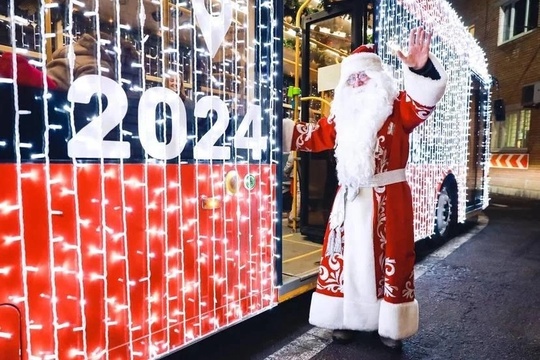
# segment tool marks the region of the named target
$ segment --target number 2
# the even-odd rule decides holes
[[[108,102],[107,107],[101,114],[97,116],[88,124],[75,134],[67,143],[69,157],[74,158],[129,158],[131,154],[130,142],[104,140],[104,138],[113,128],[121,123],[127,112],[128,106],[127,96],[121,86],[113,80],[108,78],[97,75],[89,75],[78,78],[74,81],[68,91],[67,97],[68,101],[75,103],[88,104],[92,96],[100,93],[94,89],[101,89],[101,93],[107,98]]]
[[[224,146],[213,146],[216,142],[226,131],[229,121],[229,115],[227,106],[219,97],[213,96],[204,96],[195,104],[194,115],[196,117],[203,118],[207,117],[209,112],[214,109],[217,113],[217,120],[215,123],[194,147],[194,159],[215,159],[226,160],[230,159],[231,153],[230,147]]]

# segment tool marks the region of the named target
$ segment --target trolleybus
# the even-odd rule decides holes
[[[284,111],[302,108],[300,121],[309,121],[310,108],[317,117],[329,110],[306,99],[315,96],[331,101],[331,89],[318,89],[317,75],[327,72],[355,47],[364,42],[376,42],[383,60],[399,81],[402,74],[392,49],[405,46],[409,29],[420,24],[434,31],[432,50],[443,62],[449,75],[448,91],[434,113],[412,136],[408,178],[414,195],[414,226],[416,239],[442,233],[488,203],[488,162],[491,82],[483,52],[445,0],[305,1],[292,17],[284,12],[283,1],[258,0],[8,0],[0,3],[0,359],[136,359],[159,358],[258,314],[314,287],[320,250],[318,234],[324,226],[334,186],[331,154],[298,155],[300,212],[293,218],[295,232],[289,229],[283,216],[282,195],[284,156],[281,146],[281,122]],[[289,84],[293,99],[286,98]]]

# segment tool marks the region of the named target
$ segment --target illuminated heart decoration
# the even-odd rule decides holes
[[[214,57],[225,38],[225,36],[232,22],[233,10],[230,0],[222,0],[221,8],[221,12],[219,16],[212,16],[208,11],[203,0],[193,0],[193,10],[198,24],[206,43],[212,58]]]

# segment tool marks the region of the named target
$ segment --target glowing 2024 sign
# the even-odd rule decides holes
[[[127,96],[120,84],[111,79],[97,75],[87,75],[75,80],[68,91],[68,101],[75,103],[88,104],[94,94],[102,94],[108,101],[107,108],[73,136],[68,142],[68,156],[72,158],[106,158],[110,159],[131,158],[130,142],[104,140],[105,136],[115,127],[120,125],[128,110]],[[178,94],[171,90],[163,87],[156,87],[146,90],[141,96],[138,108],[138,122],[139,138],[142,146],[149,155],[156,159],[167,160],[179,157],[187,142],[188,137],[186,109]],[[224,135],[229,123],[229,113],[226,103],[217,96],[204,96],[195,103],[194,117],[206,117],[211,110],[217,112],[217,120],[195,145],[193,155],[195,159],[206,160],[229,160],[231,156],[231,146],[215,146],[216,142]],[[252,160],[260,160],[262,151],[267,149],[267,138],[262,136],[262,128],[261,106],[253,104],[249,104],[245,115],[232,139],[237,149],[252,149]],[[171,141],[166,143],[159,141],[156,134],[156,107],[164,103],[171,109]],[[250,124],[253,124],[250,137],[248,136]]]
[[[106,96],[109,105],[103,112],[73,136],[68,142],[68,156],[72,158],[106,158],[110,159],[131,158],[130,142],[104,140],[105,136],[115,127],[120,125],[127,112],[128,106],[127,96],[120,85],[111,79],[90,74],[74,81],[68,92],[68,100],[74,103],[88,104],[92,96],[98,93]],[[185,107],[177,94],[168,88],[156,87],[145,91],[141,97],[138,109],[138,126],[141,145],[148,154],[156,159],[167,160],[179,157],[187,142],[187,120]],[[195,104],[194,117],[206,117],[209,111],[216,111],[218,119],[194,147],[193,158],[203,160],[229,160],[231,156],[231,146],[215,146],[216,142],[224,135],[229,123],[228,108],[224,101],[215,96],[204,96]],[[193,10],[212,58],[216,55],[232,22],[233,9],[230,0],[223,0],[220,16],[212,16],[205,7],[203,0],[193,0]],[[267,149],[267,138],[261,135],[261,107],[250,103],[233,139],[236,149],[252,149],[252,160],[260,160],[262,151]],[[171,110],[171,141],[166,144],[158,140],[155,131],[156,117],[155,112],[156,106],[165,103]],[[249,128],[253,122],[251,136],[248,136]],[[94,89],[101,89],[100,93]]]

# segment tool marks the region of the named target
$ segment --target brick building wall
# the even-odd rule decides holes
[[[503,24],[500,18],[501,6],[513,2],[506,0],[451,0],[453,7],[462,18],[465,24],[472,27],[474,36],[486,53],[489,72],[497,80],[492,89],[492,99],[503,99],[507,114],[511,111],[518,111],[522,109],[522,87],[540,81],[540,26],[536,20],[536,27],[527,33],[516,36],[514,39],[501,43],[499,36]],[[490,169],[490,176],[491,192],[509,195],[534,198],[540,198],[540,108],[530,108],[530,129],[524,147],[519,149],[502,147],[492,150],[494,156],[501,154],[528,154],[528,169],[513,168],[504,163]],[[493,126],[494,132],[508,121],[508,115],[507,120],[499,123],[494,120]]]

